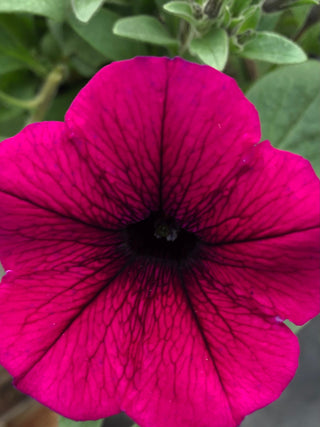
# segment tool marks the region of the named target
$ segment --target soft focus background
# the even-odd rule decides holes
[[[262,126],[263,139],[269,139],[275,147],[298,153],[310,160],[316,172],[320,173],[319,143],[320,139],[320,6],[317,0],[187,0],[181,1],[149,0],[0,0],[0,141],[17,133],[28,123],[45,120],[63,120],[64,115],[73,98],[99,68],[113,61],[131,58],[138,55],[181,56],[188,60],[212,66],[235,78],[241,88],[258,109]],[[244,427],[317,427],[320,423],[320,318],[312,321],[299,332],[301,347],[301,363],[296,377],[278,401],[248,417],[243,424]],[[63,419],[15,390],[10,384],[10,376],[0,366],[0,427],[58,427],[99,427],[102,422],[78,423]],[[104,421],[104,427],[128,427],[133,424],[123,414]],[[299,328],[289,325],[296,333]]]

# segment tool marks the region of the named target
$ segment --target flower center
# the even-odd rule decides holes
[[[127,226],[127,244],[134,254],[138,255],[147,256],[165,259],[179,262],[185,260],[191,256],[195,249],[198,243],[198,239],[196,235],[187,231],[180,227],[172,217],[166,217],[162,212],[152,212],[150,216],[146,219],[137,223]]]

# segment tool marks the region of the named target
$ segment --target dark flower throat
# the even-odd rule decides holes
[[[180,227],[172,217],[166,217],[162,212],[152,212],[150,216],[146,219],[137,223],[127,226],[127,242],[129,247],[135,255],[146,256],[175,261],[177,262],[184,261],[191,257],[198,243],[198,239],[196,235],[187,231]]]

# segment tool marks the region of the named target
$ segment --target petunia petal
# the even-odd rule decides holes
[[[190,228],[194,231],[198,231],[199,224],[206,224],[206,221],[215,220],[214,214],[216,210],[215,203],[222,198],[223,202],[232,179],[235,174],[234,170],[242,160],[244,153],[260,141],[261,134],[258,114],[253,105],[246,99],[234,80],[208,66],[200,66],[177,59],[169,63],[169,68],[165,109],[165,120],[163,124],[162,152],[163,171],[162,196],[164,210],[169,214],[180,219],[184,227]]]
[[[65,127],[63,123],[42,123],[28,127],[15,137],[0,144],[0,183],[2,204],[0,212],[1,260],[7,273],[1,282],[0,307],[0,362],[15,378],[17,384],[39,363],[55,342],[60,340],[73,323],[100,295],[130,261],[121,247],[123,241],[122,230],[111,230],[105,226],[116,226],[108,201],[98,197],[94,186],[90,192],[93,178],[86,163],[80,162],[76,149],[65,137]],[[39,386],[32,382],[30,394],[54,408],[60,409],[59,392],[50,394],[47,374],[41,377]],[[104,406],[105,415],[119,412],[119,404],[112,389]],[[63,351],[56,357],[66,368],[72,360],[69,355],[61,362]],[[108,380],[102,374],[96,381],[97,387]],[[66,394],[66,400],[72,393],[71,383],[65,382],[70,389]],[[75,405],[81,406],[82,402],[73,397]],[[72,343],[79,339],[78,334],[73,334]]]
[[[111,369],[103,369],[118,353],[115,341],[109,341],[110,347],[106,351],[104,339],[108,329],[106,324],[101,323],[101,316],[108,308],[108,304],[115,304],[115,300],[107,299],[109,288],[124,268],[119,260],[110,258],[110,262],[107,267],[103,259],[74,269],[75,258],[81,259],[81,252],[74,255],[74,247],[72,252],[61,250],[60,255],[64,257],[63,274],[58,270],[50,273],[42,270],[24,275],[8,273],[3,281],[0,299],[2,309],[0,315],[1,338],[0,347],[1,356],[0,362],[14,377],[14,384],[20,389],[55,410],[69,417],[91,419],[98,418],[120,412],[120,405],[115,386],[116,378]]]
[[[204,240],[212,244],[219,244],[275,237],[305,230],[319,228],[320,205],[319,182],[309,162],[297,155],[274,149],[267,141],[239,151],[233,149],[229,150],[224,141],[218,138],[213,141],[194,137],[194,150],[180,149],[179,160],[166,171],[165,202],[166,213],[179,218],[184,227],[197,233]],[[224,151],[220,157],[210,155],[217,145]],[[164,164],[170,163],[165,160]],[[183,143],[181,138],[181,148]]]
[[[252,104],[246,99],[234,80],[210,67],[190,63],[179,58],[174,59],[141,57],[132,60],[114,63],[100,71],[77,96],[68,111],[66,117],[66,123],[70,130],[70,137],[77,141],[83,141],[89,155],[104,162],[107,157],[108,177],[124,198],[132,193],[141,200],[148,199],[150,208],[154,210],[169,209],[172,204],[176,209],[178,201],[184,201],[184,213],[189,199],[203,197],[210,191],[208,184],[216,165],[227,165],[228,173],[239,154],[260,140],[260,126],[257,112]],[[100,151],[104,147],[102,156]],[[98,111],[96,105],[100,106]]]
[[[214,288],[242,301],[249,308],[259,308],[261,312],[276,317],[280,320],[288,319],[297,324],[302,324],[319,314],[320,310],[319,248],[320,236],[320,230],[311,229],[299,232],[295,232],[272,238],[208,247],[203,255],[203,262],[201,266],[201,273],[205,272],[208,280]]]
[[[64,415],[79,420],[101,418],[123,410],[143,427],[210,427],[230,427],[238,425],[245,415],[277,398],[294,375],[298,357],[297,339],[282,323],[284,317],[301,324],[317,313],[319,300],[316,276],[319,222],[319,184],[308,163],[297,156],[275,150],[266,142],[259,144],[260,134],[258,115],[232,79],[209,67],[195,65],[179,59],[139,58],[109,65],[100,71],[78,95],[66,115],[66,123],[46,123],[30,125],[15,137],[0,144],[0,185],[2,206],[0,212],[0,258],[6,270],[0,291],[0,361],[13,376],[17,387]],[[125,232],[126,227],[149,216],[152,211],[161,211],[200,238],[198,255],[187,267],[140,256],[129,250]]]
[[[169,268],[158,268],[141,260],[130,265],[101,289],[102,275],[87,279],[77,300],[71,303],[72,290],[77,291],[77,285],[64,276],[64,281],[57,278],[54,289],[65,290],[61,296],[57,294],[48,300],[47,292],[53,293],[49,281],[41,281],[41,274],[25,277],[8,276],[1,301],[7,308],[5,315],[0,314],[0,320],[6,319],[10,331],[1,344],[1,354],[6,347],[5,366],[14,370],[16,387],[63,414],[79,420],[104,417],[122,409],[143,427],[160,427],[211,426],[213,419],[216,427],[237,426],[245,415],[277,398],[294,375],[298,358],[298,345],[296,337],[284,326],[271,317],[261,317],[259,311],[249,310],[240,303],[216,290],[192,271],[178,275]],[[18,349],[13,343],[23,338],[23,347]],[[19,317],[11,309],[13,302],[18,309]],[[13,292],[13,286],[19,286],[19,292]]]
[[[267,140],[243,152],[234,168],[226,173],[226,168],[217,168],[216,173],[221,176],[224,174],[225,180],[223,187],[217,186],[214,198],[206,200],[207,206],[201,211],[202,225],[198,231],[205,241],[215,244],[248,241],[281,236],[306,230],[312,230],[316,233],[320,226],[320,184],[309,162],[301,157],[294,154],[273,148]]]
[[[137,58],[133,60],[114,63],[100,70],[80,92],[73,102],[66,115],[66,124],[69,130],[69,138],[73,140],[82,156],[88,158],[94,159],[96,168],[104,177],[105,181],[103,185],[105,198],[117,198],[121,204],[131,209],[130,215],[122,212],[125,207],[120,207],[118,214],[124,221],[131,222],[142,219],[140,205],[144,206],[150,211],[159,209],[159,194],[161,178],[161,139],[164,116],[164,105],[166,93],[167,67],[167,59],[153,58]]]
[[[129,217],[135,219],[145,216],[148,209],[143,203],[133,196],[125,198],[126,204],[122,200],[123,195],[116,190],[107,172],[94,157],[90,157],[87,152],[89,144],[81,149],[81,143],[72,141],[67,137],[65,123],[55,122],[44,122],[27,126],[16,136],[1,143],[0,148],[0,183],[1,193],[10,195],[16,199],[24,200],[47,211],[53,212],[62,217],[71,218],[80,223],[88,224],[92,227],[115,230],[123,228],[125,220]],[[107,158],[103,159],[107,169]]]
[[[212,204],[212,210],[203,215],[203,227],[199,232],[207,243],[207,249],[203,256],[211,265],[205,263],[204,269],[210,271],[212,285],[247,298],[249,306],[254,298],[261,308],[283,319],[289,319],[298,324],[303,324],[320,312],[320,276],[319,272],[320,212],[320,184],[308,161],[298,156],[272,148],[267,141],[248,150],[245,163],[243,176],[235,169],[230,175],[230,181],[224,188],[225,195],[217,195]],[[237,176],[237,180],[232,180],[233,173]]]
[[[234,425],[238,425],[244,416],[276,399],[292,378],[298,365],[298,342],[296,337],[278,320],[266,315],[262,315],[259,309],[252,308],[248,309],[242,300],[226,294],[214,288],[210,282],[196,270],[191,270],[180,276],[184,296],[188,306],[188,311],[191,315],[196,338],[193,344],[195,351],[192,361],[197,368],[194,372],[194,382],[198,381],[202,371],[207,373],[203,376],[209,378],[209,382],[203,382],[207,392],[203,393],[207,396],[214,392],[218,384],[220,391],[226,398],[227,403],[233,418]],[[228,425],[223,415],[217,418],[210,417],[209,409],[206,420],[213,420],[219,426]],[[209,426],[210,422],[203,421],[198,425]],[[197,402],[201,395],[199,392],[199,397],[194,396],[193,401]]]

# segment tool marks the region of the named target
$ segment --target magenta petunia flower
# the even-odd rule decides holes
[[[260,143],[259,115],[231,78],[209,67],[192,64],[180,59],[137,58],[107,66],[100,71],[77,96],[67,113],[65,122],[45,122],[28,126],[16,136],[0,144],[0,256],[6,272],[0,288],[0,362],[13,376],[16,387],[63,415],[78,420],[96,419],[124,411],[143,427],[229,427],[238,425],[245,415],[275,400],[293,377],[298,363],[298,340],[283,323],[284,318],[301,325],[319,312],[319,183],[308,161],[296,155],[274,149],[267,141]]]

